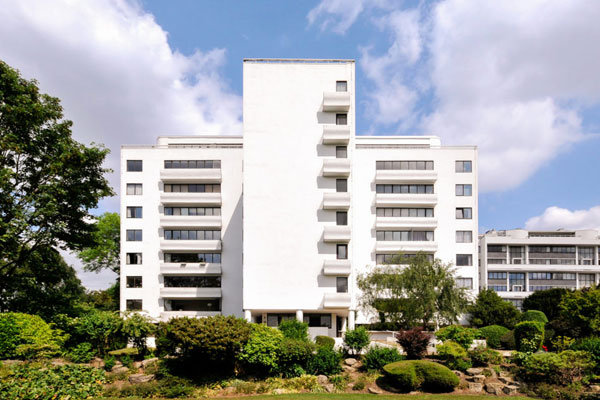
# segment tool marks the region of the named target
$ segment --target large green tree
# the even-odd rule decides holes
[[[547,317],[551,321],[559,318],[560,310],[559,306],[563,298],[570,290],[563,288],[554,288],[545,290],[536,291],[523,300],[523,311],[534,310],[542,311]]]
[[[559,306],[560,312],[560,319],[568,329],[570,336],[575,337],[600,336],[600,287],[593,288],[586,288],[567,292],[564,296]]]
[[[80,249],[90,243],[96,226],[88,222],[94,218],[88,212],[97,206],[100,198],[114,194],[104,176],[109,171],[101,166],[108,152],[104,147],[92,145],[87,147],[73,139],[71,135],[72,122],[63,118],[63,111],[59,99],[39,92],[36,81],[22,78],[16,70],[0,60],[0,279],[7,279],[40,248],[60,247],[66,249]]]
[[[419,254],[415,257],[405,258],[399,255],[387,265],[377,267],[370,272],[358,278],[358,286],[362,292],[360,303],[363,308],[369,311],[374,311],[385,317],[387,321],[398,324],[406,328],[417,326],[443,325],[457,322],[459,318],[465,311],[469,303],[469,298],[466,290],[457,286],[452,265],[443,263],[438,259],[430,260],[423,254]]]
[[[479,327],[494,325],[499,325],[511,329],[519,322],[521,313],[512,303],[504,300],[494,291],[490,289],[484,289],[479,292],[475,304],[469,307],[469,320],[472,325]]]
[[[85,270],[95,272],[99,272],[104,269],[108,269],[118,274],[120,273],[120,218],[118,213],[109,213],[107,212],[98,217],[96,224],[97,229],[93,234],[93,239],[91,244],[78,253],[78,257],[82,260]]]

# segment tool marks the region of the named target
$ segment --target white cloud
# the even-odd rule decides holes
[[[318,6],[309,11],[307,18],[310,25],[314,24],[317,20],[322,19],[320,26],[322,31],[329,28],[333,31],[340,34],[344,34],[347,30],[356,20],[358,16],[364,8],[365,0],[357,0],[349,2],[342,0],[323,0]]]
[[[586,210],[574,210],[574,211],[554,206],[546,209],[542,215],[528,219],[525,225],[526,229],[531,230],[554,230],[562,228],[570,230],[583,229],[600,229],[600,206],[596,206]]]

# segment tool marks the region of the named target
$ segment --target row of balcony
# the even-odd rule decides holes
[[[394,183],[398,182],[421,183],[431,183],[437,181],[437,172],[426,170],[376,170],[375,182],[380,183]],[[344,158],[330,158],[323,160],[323,171],[322,173],[324,177],[349,177],[351,170],[351,164],[350,159]]]
[[[422,205],[430,205],[432,206],[437,204],[437,194],[376,194],[375,205],[378,206],[408,206],[413,205],[417,206]],[[350,193],[346,192],[329,192],[324,193],[323,206],[323,210],[348,210],[350,206]],[[426,223],[424,221],[416,223]]]

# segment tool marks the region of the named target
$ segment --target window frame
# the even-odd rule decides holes
[[[126,160],[126,171],[129,172],[143,172],[143,160]],[[140,167],[139,168],[139,169],[136,168]]]

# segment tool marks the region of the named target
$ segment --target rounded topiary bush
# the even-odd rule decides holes
[[[514,337],[517,350],[521,352],[535,352],[540,349],[544,338],[544,324],[536,321],[526,321],[516,324],[514,331]]]
[[[459,385],[459,378],[448,368],[440,364],[433,362],[421,360],[412,360],[408,361],[401,361],[389,364],[383,367],[384,372],[390,384],[399,390],[408,392],[420,389],[420,390],[430,392],[449,392]]]
[[[367,351],[361,358],[364,368],[368,370],[380,370],[384,366],[391,363],[403,360],[405,357],[400,354],[396,348],[392,348],[376,346],[371,346]]]
[[[492,325],[484,327],[478,329],[479,335],[486,339],[487,344],[489,347],[497,349],[501,347],[501,339],[506,333],[510,331],[509,329],[499,325]]]
[[[541,311],[535,310],[528,310],[523,313],[521,317],[521,321],[533,321],[540,322],[544,324],[548,324],[548,319],[545,314]]]
[[[334,348],[335,344],[335,339],[331,337],[319,335],[315,337],[315,344],[319,347],[326,347],[332,349]]]
[[[514,336],[514,332],[515,331],[511,330],[507,332],[500,338],[500,340],[501,348],[507,350],[514,350],[516,349],[516,345]]]

